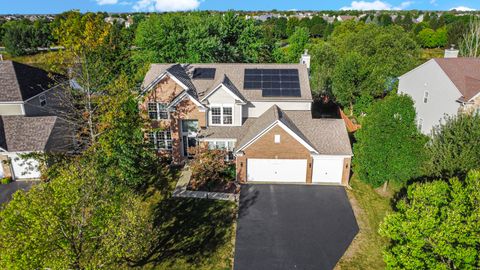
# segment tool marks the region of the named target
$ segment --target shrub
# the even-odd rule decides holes
[[[215,150],[203,149],[199,151],[191,165],[192,174],[190,182],[190,188],[197,190],[203,190],[212,191],[225,185],[234,180],[234,173],[232,179],[231,164],[225,160],[226,152],[222,150]]]
[[[11,177],[5,177],[1,179],[0,180],[0,184],[8,184],[12,182],[13,181]]]

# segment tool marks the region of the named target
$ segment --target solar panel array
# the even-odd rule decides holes
[[[215,77],[216,69],[214,68],[195,68],[193,72],[193,79],[214,79]]]
[[[263,97],[301,97],[298,69],[245,69],[244,84],[244,89],[261,89]]]

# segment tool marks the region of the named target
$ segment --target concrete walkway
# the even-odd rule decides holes
[[[173,197],[194,198],[208,199],[221,200],[232,201],[237,202],[239,199],[239,194],[223,193],[216,192],[196,191],[186,190],[191,177],[192,173],[190,169],[186,166],[182,171],[180,178],[173,193]]]

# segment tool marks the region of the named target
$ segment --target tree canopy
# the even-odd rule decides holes
[[[408,187],[407,196],[396,204],[396,212],[386,216],[379,230],[380,234],[392,240],[384,253],[384,259],[387,265],[387,269],[477,269],[480,264],[480,256],[478,250],[480,243],[480,171],[471,171],[463,182],[454,177],[448,181],[441,180],[424,183],[415,183]]]
[[[420,175],[421,167],[426,159],[424,147],[427,140],[417,129],[415,122],[415,112],[412,99],[406,95],[399,96],[395,95],[391,95],[380,101],[374,103],[367,112],[362,122],[362,128],[355,133],[355,137],[357,141],[354,145],[355,158],[353,160],[353,171],[358,174],[362,180],[376,187],[390,181],[398,184],[402,184],[413,177]]]

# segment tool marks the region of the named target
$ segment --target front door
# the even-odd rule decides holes
[[[197,120],[182,120],[182,147],[183,151],[182,152],[183,156],[188,157],[193,157],[195,155],[197,144],[198,122]]]

